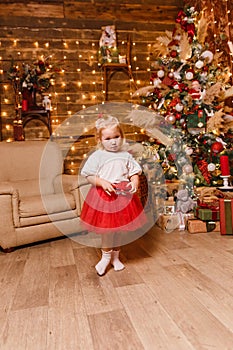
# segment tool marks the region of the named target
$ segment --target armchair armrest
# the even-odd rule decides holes
[[[11,195],[16,191],[13,187],[9,182],[1,182],[0,185],[0,195],[5,194],[11,194]]]
[[[20,226],[19,217],[19,191],[15,188],[8,182],[1,182],[0,185],[0,206],[1,204],[1,196],[7,197],[5,196],[8,195],[9,197],[9,201],[11,201],[11,205],[10,207],[12,211],[13,212],[9,213],[12,218],[13,216],[13,223],[15,227],[19,227]]]
[[[17,240],[15,228],[20,226],[19,217],[19,193],[17,189],[13,187],[10,183],[6,182],[0,182],[0,220],[1,224],[0,231],[0,246],[4,249],[13,247],[17,245]]]
[[[62,174],[62,175],[57,176],[54,181],[54,187],[55,193],[67,193],[71,192],[74,197],[76,203],[77,215],[80,215],[82,206],[83,204],[83,193],[82,189],[88,186],[88,189],[90,185],[86,179],[86,178],[81,176],[75,175]]]

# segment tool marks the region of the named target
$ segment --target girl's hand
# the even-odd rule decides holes
[[[134,193],[137,192],[139,184],[139,176],[137,174],[133,175],[130,179],[130,181],[127,185],[127,187],[131,187],[129,191],[130,193]]]
[[[112,193],[115,193],[115,189],[113,185],[109,182],[103,179],[99,179],[99,184],[108,195],[111,196]]]
[[[89,175],[87,178],[88,182],[95,186],[99,186],[103,188],[103,189],[107,194],[111,196],[112,191],[113,192],[115,193],[115,190],[113,185],[108,181],[100,178],[94,175]]]
[[[136,193],[137,192],[137,188],[134,182],[130,182],[125,186],[128,187],[131,189],[127,192],[132,193]]]

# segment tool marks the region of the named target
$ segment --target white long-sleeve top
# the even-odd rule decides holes
[[[123,151],[115,152],[111,152],[104,150],[97,150],[91,154],[85,163],[81,171],[81,175],[86,177],[91,175],[95,175],[112,183],[119,183],[123,181],[128,181],[131,176],[136,174],[140,174],[142,170],[140,166],[129,152]]]

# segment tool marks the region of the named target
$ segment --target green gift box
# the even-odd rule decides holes
[[[204,221],[218,221],[220,220],[220,216],[219,211],[218,209],[214,209],[202,208],[197,207],[195,208],[194,209],[194,213],[195,217],[196,217]]]

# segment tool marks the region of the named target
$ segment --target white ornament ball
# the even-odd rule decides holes
[[[204,66],[204,62],[200,60],[198,60],[195,65],[196,67],[196,68],[200,69]]]
[[[161,80],[159,78],[155,78],[153,81],[154,88],[155,87],[160,87],[161,85]]]
[[[177,103],[175,107],[176,111],[181,112],[182,111],[184,107],[183,104],[179,103]]]
[[[193,153],[193,149],[191,147],[187,147],[185,151],[186,154],[188,155],[192,155]]]
[[[180,125],[182,125],[185,121],[184,117],[183,119],[182,117],[180,120]]]
[[[171,114],[172,115],[167,115],[165,118],[166,121],[170,124],[174,124],[176,121],[176,117],[175,116]]]
[[[191,166],[193,165],[187,164],[185,165],[184,165],[182,169],[185,174],[189,174],[193,172],[193,167]]]
[[[194,76],[192,72],[187,72],[185,75],[186,79],[188,80],[192,80]]]
[[[157,76],[160,78],[164,77],[164,73],[165,75],[164,70],[160,70],[157,72]]]
[[[216,167],[214,163],[209,163],[207,167],[208,171],[212,171],[210,172],[215,171]]]
[[[206,72],[202,72],[201,75],[200,73],[201,77],[205,78],[206,77],[208,73],[205,71]]]
[[[202,58],[207,59],[207,62],[210,63],[213,59],[213,53],[211,51],[207,50],[203,52],[201,56]]]

